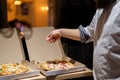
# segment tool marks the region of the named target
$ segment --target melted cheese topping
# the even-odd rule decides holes
[[[4,64],[0,66],[0,75],[4,75],[17,74],[24,72],[25,72],[29,71],[28,67],[24,66],[25,65],[19,64],[10,63],[8,64]]]
[[[43,62],[40,66],[43,70],[47,71],[52,70],[64,70],[62,69],[68,70],[69,68],[73,68],[75,66],[71,63],[63,60],[56,60],[58,61],[55,60],[53,61],[48,61],[44,63]]]

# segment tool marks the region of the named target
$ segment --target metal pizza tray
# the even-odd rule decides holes
[[[80,71],[84,71],[86,67],[84,64],[80,63],[77,61],[71,59],[67,57],[63,59],[66,60],[72,63],[74,66],[75,67],[65,70],[56,70],[46,71],[40,68],[40,64],[38,62],[37,66],[40,70],[42,74],[44,74],[46,76],[54,76],[60,74],[68,73]],[[68,59],[69,59],[70,60],[68,60]]]
[[[23,73],[17,74],[13,74],[4,76],[0,76],[0,80],[14,80],[24,78],[35,76],[39,75],[40,74],[40,70],[38,70],[35,66],[30,63],[26,61],[22,61],[21,65],[22,64],[26,66],[30,69],[30,71]]]

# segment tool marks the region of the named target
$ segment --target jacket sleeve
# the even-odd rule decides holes
[[[96,33],[94,33],[96,29],[97,21],[102,12],[102,10],[97,10],[89,26],[85,27],[84,28],[81,24],[79,27],[80,33],[81,42],[88,42],[93,41],[94,37],[94,34]]]

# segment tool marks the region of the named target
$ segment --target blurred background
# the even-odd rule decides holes
[[[0,28],[8,27],[8,22],[9,22],[15,19],[19,20],[28,24],[32,27],[47,27],[52,26],[57,29],[58,28],[78,28],[80,24],[81,25],[85,26],[89,25],[92,19],[96,9],[94,0],[0,0]],[[87,44],[72,40],[64,38],[61,38],[61,39],[65,53],[70,57],[76,60],[86,64],[87,66],[88,67],[92,69],[92,58],[93,48],[93,44],[92,42]]]
[[[8,21],[10,21],[14,19],[16,19],[20,20],[25,21],[31,24],[32,27],[39,27],[43,26],[42,27],[46,26],[53,25],[53,22],[52,22],[54,18],[53,19],[54,11],[54,4],[53,0],[51,3],[51,0],[47,1],[49,0],[7,0],[7,15]]]
[[[47,27],[52,26],[56,29],[61,28],[78,28],[80,24],[81,25],[85,27],[89,25],[92,19],[96,9],[94,0],[0,0],[0,28],[3,28],[8,27],[8,22],[12,21],[12,20],[16,19],[20,21],[28,23],[31,27]],[[65,50],[66,55],[72,58],[85,64],[88,68],[92,69],[93,49],[93,43],[91,42],[87,44],[65,38],[61,38],[61,43],[62,41],[64,52]]]
[[[77,26],[81,24],[81,20],[84,26],[88,25],[94,13],[95,9],[94,4],[94,0],[62,0],[1,0],[1,9],[7,12],[7,16],[5,14],[3,15],[7,17],[7,22],[8,21],[10,21],[14,19],[22,20],[27,22],[31,24],[33,28],[34,27],[38,27],[51,26],[60,27],[62,24],[62,27],[64,27],[63,25],[70,24],[70,26],[76,25],[78,25]],[[70,21],[71,22],[74,23],[71,25]],[[7,6],[7,11],[6,9]],[[84,16],[81,16],[82,15]]]

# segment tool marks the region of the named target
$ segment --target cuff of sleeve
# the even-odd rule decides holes
[[[90,37],[89,35],[84,28],[83,26],[82,28],[81,24],[79,27],[81,40],[82,43],[87,41]]]

